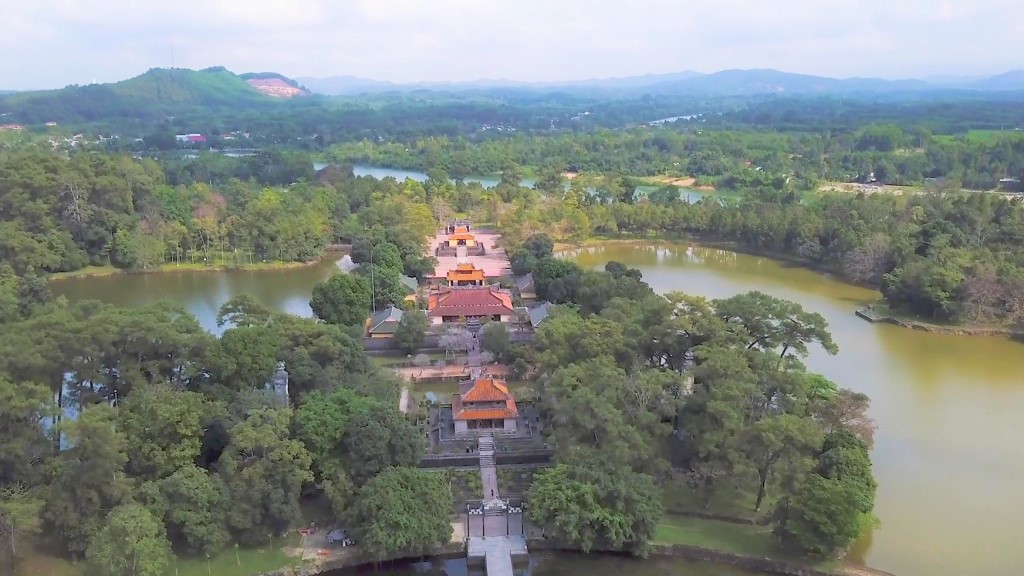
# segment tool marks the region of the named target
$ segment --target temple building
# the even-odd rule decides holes
[[[446,277],[449,286],[458,287],[474,286],[480,287],[485,285],[486,279],[483,270],[477,268],[471,263],[463,262],[458,264],[455,268],[448,271]]]
[[[430,294],[426,313],[432,324],[453,323],[463,320],[474,323],[478,323],[484,320],[511,322],[516,319],[511,294],[495,286],[443,287]]]
[[[458,392],[452,396],[452,412],[456,436],[465,436],[483,432],[489,432],[501,434],[515,434],[517,430],[517,422],[519,414],[514,395],[510,393],[505,382],[492,379],[478,379],[460,382]]]
[[[437,256],[453,256],[457,255],[461,257],[465,255],[474,256],[480,256],[486,253],[484,246],[478,242],[475,236],[470,230],[468,226],[447,227],[446,237],[439,245],[435,251]]]

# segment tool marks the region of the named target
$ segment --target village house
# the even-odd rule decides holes
[[[478,379],[460,382],[459,391],[452,396],[452,413],[457,438],[484,432],[513,435],[516,433],[519,413],[514,396],[509,390],[505,382],[492,379]]]
[[[371,338],[376,339],[393,337],[396,330],[404,315],[402,310],[394,306],[389,307],[373,315],[367,320],[366,327],[367,335]]]
[[[511,295],[496,285],[491,286],[443,287],[429,295],[427,311],[431,324],[454,323],[464,319],[471,322],[480,322],[486,320],[505,322],[513,322],[515,314]]]
[[[545,302],[529,310],[529,320],[532,328],[535,329],[539,328],[543,322],[549,318],[551,303]]]
[[[514,280],[517,289],[522,300],[535,300],[537,296],[535,289],[533,274],[528,272],[526,275],[516,276]]]

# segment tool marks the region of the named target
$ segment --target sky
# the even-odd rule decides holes
[[[0,0],[0,89],[33,89],[122,80],[155,67],[203,68],[222,65],[235,72],[275,71],[293,77],[353,76],[399,82],[492,79],[545,81],[616,77],[690,70],[709,72],[734,68],[765,68],[835,77],[866,76],[888,78],[991,75],[1024,66],[1024,2],[1015,0]]]

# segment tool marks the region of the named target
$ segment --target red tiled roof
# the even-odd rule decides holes
[[[493,287],[467,287],[465,288],[447,288],[430,295],[428,302],[428,315],[432,317],[446,316],[453,317],[464,317],[503,315],[513,315],[514,311],[510,295]]]
[[[490,379],[481,379],[476,380],[472,388],[462,395],[463,402],[491,402],[505,400],[510,396],[507,386],[501,381]]]

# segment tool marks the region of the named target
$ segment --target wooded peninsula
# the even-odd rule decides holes
[[[0,139],[0,569],[9,575],[42,558],[102,574],[157,576],[176,572],[179,560],[195,573],[212,572],[210,558],[228,555],[241,573],[249,551],[277,550],[313,520],[342,526],[364,562],[430,555],[450,543],[476,487],[462,472],[423,465],[436,449],[434,412],[402,408],[408,383],[375,352],[369,326],[381,311],[402,311],[391,341],[408,359],[429,350],[487,358],[478,368],[500,364],[509,378],[495,388],[536,416],[537,444],[549,459],[528,475],[520,513],[554,547],[648,555],[654,544],[691,544],[679,522],[695,518],[771,527],[771,538],[741,552],[829,570],[875,522],[870,399],[806,369],[810,349],[839,353],[822,315],[758,291],[712,300],[677,292],[656,295],[639,271],[614,261],[594,271],[557,256],[555,244],[580,245],[606,239],[697,239],[791,259],[879,288],[889,310],[936,322],[1013,327],[1024,323],[1024,211],[1019,194],[1024,168],[1024,138],[1015,131],[969,132],[971,103],[957,103],[941,120],[922,103],[915,118],[896,121],[871,104],[752,102],[740,109],[719,101],[703,116],[654,125],[609,114],[596,123],[532,126],[541,110],[565,112],[566,106],[513,100],[501,134],[481,130],[471,107],[457,101],[402,104],[420,113],[416,133],[401,133],[397,104],[337,133],[283,142],[281,124],[307,136],[306,126],[343,113],[311,107],[278,110],[280,124],[248,129],[261,146],[243,155],[226,155],[206,144],[170,144],[180,121],[243,130],[227,110],[148,123],[132,141],[61,146],[30,133]],[[230,267],[315,261],[329,247],[344,247],[355,267],[313,288],[310,319],[275,312],[250,296],[235,297],[219,310],[220,335],[209,334],[184,308],[166,303],[131,309],[52,296],[49,276],[101,267],[140,273],[165,266]],[[442,295],[459,286],[438,274],[437,231],[470,237],[470,222],[498,235],[510,269],[491,290],[507,309],[528,308],[521,278],[529,277],[546,316],[529,330],[498,313],[485,319],[431,315]],[[357,162],[423,170],[425,181],[355,176]],[[649,110],[611,101],[595,104],[634,118]],[[494,187],[467,180],[479,173],[499,176]],[[703,189],[698,192],[665,181],[690,179]],[[272,384],[282,371],[288,378],[284,390]],[[829,188],[836,183],[856,185],[853,192]]]

